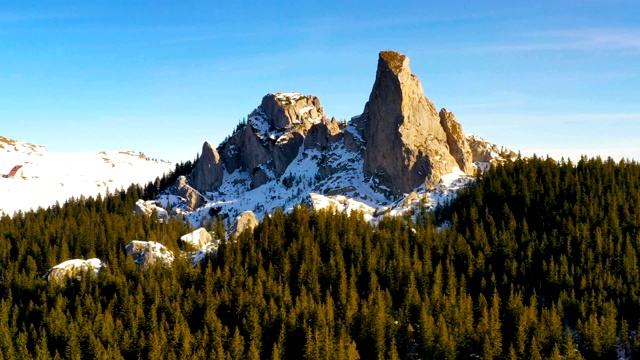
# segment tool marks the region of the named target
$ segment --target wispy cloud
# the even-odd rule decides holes
[[[0,12],[0,24],[17,23],[40,21],[69,18],[75,17],[76,15],[65,13],[58,13],[36,12]]]
[[[493,51],[508,51],[512,52],[523,51],[566,50],[589,51],[614,50],[640,50],[640,28],[583,28],[581,29],[569,29],[535,32],[523,34],[521,40],[513,43],[505,44],[490,45],[483,48],[484,50]]]
[[[492,114],[491,117],[498,120],[507,119],[511,121],[543,124],[550,123],[561,123],[584,122],[601,122],[606,121],[610,122],[614,121],[627,122],[636,122],[640,123],[640,113],[576,113],[574,114],[568,114],[556,115],[542,114],[538,115],[532,114],[527,115],[517,114]],[[514,124],[514,126],[518,126],[518,124]]]

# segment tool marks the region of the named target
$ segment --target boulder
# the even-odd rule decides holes
[[[400,195],[411,192],[414,188],[424,183],[430,188],[435,186],[440,180],[441,175],[451,172],[457,164],[454,158],[450,153],[446,133],[441,125],[439,116],[434,105],[424,96],[422,86],[418,78],[410,72],[409,59],[400,53],[389,51],[382,51],[379,56],[376,79],[362,117],[365,124],[360,123],[366,147],[364,154],[364,170],[366,175],[374,178],[374,183],[378,184],[380,189],[386,190],[393,195]]]
[[[205,200],[196,190],[187,184],[187,180],[185,176],[180,176],[173,187],[173,193],[184,198],[186,201],[186,206],[188,211],[192,211],[200,207],[204,204]]]
[[[191,245],[196,248],[199,249],[203,248],[204,246],[212,241],[212,238],[205,228],[200,228],[192,232],[184,235],[179,239],[186,243]]]
[[[140,199],[134,204],[134,213],[140,215],[147,216],[151,216],[155,210],[159,219],[161,219],[168,215],[168,212],[154,201],[152,200],[147,201]]]
[[[167,265],[173,262],[175,255],[163,245],[159,243],[151,241],[144,241],[134,240],[125,246],[126,255],[133,257],[135,263],[141,266],[147,266],[155,264],[157,262]]]
[[[252,230],[258,225],[258,221],[255,215],[252,211],[246,211],[237,216],[229,231],[231,239],[238,237],[243,231],[248,230]]]
[[[92,273],[96,276],[104,265],[101,260],[96,258],[92,258],[87,260],[75,259],[68,260],[57,265],[48,270],[44,277],[49,282],[55,282],[62,281],[70,277],[79,276],[85,273]]]
[[[202,148],[202,152],[200,157],[196,163],[192,172],[190,175],[194,188],[203,193],[209,191],[219,188],[222,183],[224,173],[222,164],[219,153],[212,146],[209,142],[205,142]]]
[[[472,152],[462,129],[462,127],[456,119],[454,114],[443,108],[439,113],[441,126],[442,126],[446,134],[447,141],[451,154],[456,161],[460,169],[464,172],[472,175],[474,171],[473,164],[473,157]]]

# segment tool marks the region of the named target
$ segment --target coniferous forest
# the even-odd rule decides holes
[[[585,158],[576,163],[535,158],[494,167],[450,204],[442,204],[434,213],[421,209],[416,217],[386,218],[373,228],[361,214],[346,215],[297,207],[289,214],[276,210],[251,232],[245,232],[234,242],[223,243],[216,254],[194,268],[189,259],[177,257],[171,266],[138,267],[124,252],[125,244],[135,239],[161,242],[176,253],[186,248],[176,240],[190,230],[179,218],[164,222],[131,213],[137,198],[158,192],[158,184],[118,191],[103,197],[71,200],[61,206],[0,218],[0,358],[7,359],[433,359],[593,359],[640,358],[640,338],[636,335],[640,319],[640,276],[638,256],[640,249],[640,164]],[[87,275],[50,284],[42,277],[50,267],[68,259],[100,257],[107,265],[97,276]]]

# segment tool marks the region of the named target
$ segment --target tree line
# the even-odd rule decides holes
[[[640,166],[634,162],[582,158],[578,163],[535,158],[500,165],[488,171],[474,186],[462,191],[456,199],[432,212],[421,209],[413,216],[383,219],[374,229],[361,214],[346,215],[299,206],[288,214],[278,209],[252,231],[241,234],[237,241],[223,243],[218,252],[194,268],[187,257],[180,257],[170,266],[155,266],[142,270],[124,255],[124,245],[134,239],[160,241],[176,253],[189,250],[176,240],[190,230],[178,218],[161,224],[155,218],[132,215],[133,204],[146,190],[134,187],[95,199],[73,199],[62,206],[0,218],[0,358],[249,359],[519,359],[616,359],[620,351],[633,358],[640,355],[640,341],[635,335],[640,319],[638,252],[640,244]],[[41,277],[49,267],[73,257],[99,257],[108,265],[96,276],[72,277],[62,284],[49,284]]]

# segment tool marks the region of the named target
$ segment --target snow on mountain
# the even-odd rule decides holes
[[[44,276],[49,282],[62,280],[68,277],[77,275],[78,273],[89,272],[89,271],[96,275],[100,272],[101,268],[104,266],[101,260],[97,258],[92,258],[87,260],[77,259],[73,259],[65,261],[49,269]]]
[[[206,205],[194,211],[189,211],[184,208],[185,201],[169,193],[160,196],[158,202],[164,204],[177,204],[173,211],[184,215],[195,228],[209,222],[213,214],[223,214],[232,220],[246,210],[253,211],[260,220],[267,213],[273,213],[278,207],[286,211],[292,210],[295,205],[306,204],[316,209],[331,209],[338,212],[348,214],[355,210],[362,212],[367,220],[374,223],[384,215],[397,216],[421,206],[432,208],[452,198],[459,190],[476,180],[455,167],[452,173],[444,175],[441,182],[433,189],[426,189],[425,185],[420,186],[411,193],[398,198],[389,197],[377,191],[371,180],[367,180],[361,170],[363,159],[358,153],[347,151],[342,143],[335,143],[328,150],[306,149],[302,145],[298,155],[280,178],[274,179],[259,187],[251,190],[251,174],[247,171],[237,170],[230,174],[225,172],[223,183],[218,190],[205,193]],[[328,168],[335,172],[325,179],[320,179],[317,175],[321,168]],[[478,163],[478,167],[488,167],[489,163]]]
[[[19,210],[25,211],[53,205],[57,202],[62,203],[72,197],[104,195],[107,189],[111,191],[127,187],[133,183],[144,184],[172,170],[174,166],[172,163],[147,160],[144,154],[128,151],[118,151],[83,153],[62,153],[48,152],[45,147],[0,137],[0,174],[8,175],[11,169],[17,165],[21,165],[20,171],[11,177],[0,177],[0,214],[12,214]]]
[[[165,265],[169,265],[173,262],[175,258],[174,254],[163,245],[159,243],[151,241],[146,241],[134,240],[125,246],[125,250],[128,256],[132,256],[136,264],[143,266],[147,266],[155,264],[157,262],[161,263]]]
[[[516,154],[476,136],[467,136],[453,113],[443,108],[438,112],[435,106],[424,94],[420,81],[410,70],[408,57],[396,52],[384,51],[379,54],[378,66],[372,91],[362,113],[346,123],[327,118],[317,96],[288,92],[266,94],[261,103],[235,131],[216,148],[205,142],[202,153],[191,174],[182,178],[156,200],[172,214],[183,216],[195,227],[207,225],[215,215],[226,217],[229,222],[245,211],[251,211],[260,219],[279,208],[288,211],[298,204],[305,204],[317,209],[329,208],[344,213],[359,211],[373,224],[384,215],[398,216],[422,206],[431,209],[451,199],[459,189],[473,183],[475,174],[501,162],[515,159]]]

